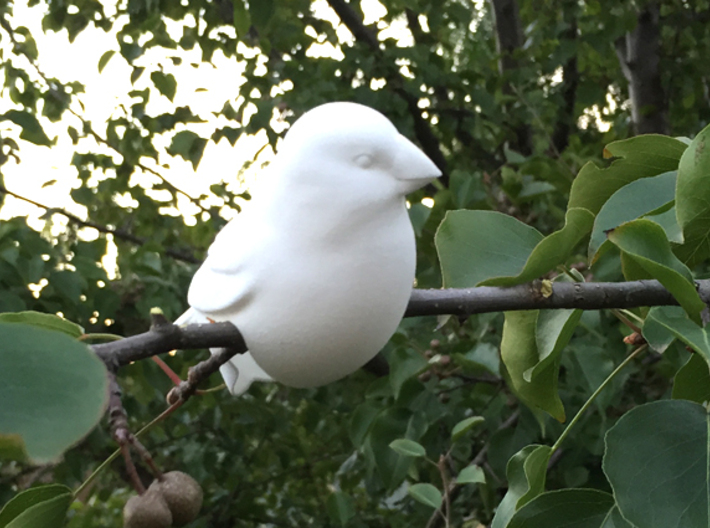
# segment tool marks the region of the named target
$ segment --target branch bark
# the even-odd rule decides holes
[[[651,280],[612,283],[556,283],[552,285],[552,294],[546,298],[542,292],[542,280],[507,288],[497,287],[481,287],[465,289],[413,290],[405,317],[447,314],[465,316],[482,313],[538,309],[576,309],[592,310],[677,305],[677,300],[657,281]],[[710,280],[696,281],[701,298],[706,301],[710,299]]]
[[[588,310],[631,308],[635,307],[677,305],[677,301],[658,281],[646,280],[618,283],[556,283],[552,285],[552,294],[545,298],[542,292],[542,280],[509,288],[483,287],[465,289],[413,290],[405,317],[432,315],[449,315],[467,316],[481,313],[536,309],[567,309],[576,308]],[[178,349],[224,348],[229,350],[220,353],[218,359],[213,361],[201,370],[198,378],[191,381],[193,385],[217,371],[220,365],[229,360],[233,355],[246,352],[247,346],[243,337],[236,327],[227,322],[181,327],[166,322],[165,324],[154,324],[148,332],[113,342],[93,345],[93,349],[112,372],[129,363]],[[710,279],[695,282],[701,298],[707,302],[710,298]],[[386,369],[381,360],[375,359],[368,364],[369,370],[382,375],[386,374]]]
[[[615,42],[616,53],[624,76],[628,82],[633,126],[636,134],[656,133],[669,135],[670,131],[668,120],[668,106],[661,79],[660,64],[660,42],[659,5],[651,1],[638,14],[636,28]]]

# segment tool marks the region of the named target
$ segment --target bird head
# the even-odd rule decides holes
[[[334,102],[319,106],[307,112],[292,125],[279,149],[277,160],[279,171],[287,179],[296,180],[298,186],[313,187],[321,196],[326,196],[330,190],[341,195],[346,194],[354,199],[373,200],[401,197],[425,185],[441,175],[441,171],[423,152],[397,130],[383,114],[366,106],[348,102]]]

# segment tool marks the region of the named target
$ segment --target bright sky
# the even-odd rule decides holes
[[[100,58],[108,49],[119,51],[114,34],[88,27],[70,44],[65,33],[42,33],[41,24],[44,6],[40,4],[32,8],[19,2],[14,5],[13,27],[26,26],[35,38],[39,52],[38,64],[45,74],[64,82],[79,81],[85,86],[86,92],[77,96],[84,108],[74,102],[71,108],[91,122],[97,133],[105,137],[105,122],[113,115],[119,113],[119,104],[130,105],[129,91],[151,88],[153,92],[146,111],[152,114],[172,111],[173,105],[154,89],[149,74],[160,66],[177,78],[178,88],[174,101],[175,106],[186,106],[208,122],[204,124],[190,124],[189,128],[207,138],[218,122],[211,112],[219,112],[224,102],[230,100],[236,108],[240,104],[237,87],[244,82],[242,65],[216,52],[212,64],[201,63],[199,51],[151,49],[136,62],[147,69],[134,85],[130,84],[130,67],[117,52],[99,75],[97,66]],[[42,125],[50,138],[57,138],[57,144],[49,149],[19,140],[21,164],[9,162],[2,167],[7,189],[51,207],[60,207],[84,218],[86,210],[72,201],[68,192],[80,183],[70,162],[75,148],[65,130],[69,124],[80,130],[79,120],[66,114],[59,123],[51,123],[43,118]],[[209,194],[209,185],[225,180],[233,191],[241,189],[245,180],[248,184],[257,173],[261,163],[256,163],[239,178],[240,169],[258,153],[260,162],[267,161],[273,153],[267,144],[266,132],[252,136],[241,136],[234,148],[224,139],[218,144],[208,143],[196,172],[187,161],[164,154],[160,158],[160,164],[170,164],[168,169],[145,159],[141,162],[155,169],[179,188],[194,196]],[[8,196],[0,213],[0,219],[27,214],[31,225],[40,230],[45,223],[38,219],[44,211]],[[314,15],[333,23],[342,43],[352,42],[352,36],[324,0],[314,2]],[[384,36],[396,36],[404,46],[411,45],[411,36],[403,19],[387,28],[383,21],[378,24]],[[387,12],[377,0],[362,0],[366,24],[378,22]],[[342,56],[342,52],[328,43],[312,46],[308,54],[312,56]],[[107,147],[97,146],[93,139],[82,139],[78,151],[111,152]],[[0,126],[0,134],[17,139],[19,128],[4,121]],[[187,215],[195,214],[198,208],[180,196],[179,210]],[[13,107],[13,103],[7,97],[0,99],[0,114]],[[172,133],[156,141],[159,149],[167,147]],[[180,56],[183,60],[181,66],[174,66],[169,56]],[[2,39],[5,57],[9,56],[9,40]],[[174,24],[169,29],[179,37],[182,26]],[[137,181],[145,182],[156,177],[140,174]],[[109,14],[116,3],[103,2]],[[62,217],[55,215],[56,229],[63,224]],[[283,124],[273,120],[271,126],[283,128]],[[248,53],[248,49],[241,43],[241,52]],[[32,72],[23,63],[15,65]],[[49,180],[57,183],[43,187]]]
[[[150,88],[152,93],[146,111],[152,115],[169,112],[175,107],[187,106],[207,123],[189,125],[189,129],[208,139],[216,126],[227,124],[226,119],[219,120],[211,113],[220,111],[225,101],[230,101],[237,110],[243,101],[238,96],[238,88],[243,82],[244,66],[218,52],[214,56],[211,64],[202,63],[199,50],[170,50],[153,47],[134,63],[147,69],[133,86],[130,82],[131,68],[118,52],[115,31],[108,33],[90,26],[80,33],[73,43],[69,43],[66,32],[44,33],[41,26],[45,5],[41,3],[31,8],[18,1],[10,22],[14,28],[22,26],[28,28],[38,47],[38,66],[47,77],[56,78],[63,83],[77,81],[84,85],[86,92],[74,97],[70,108],[90,122],[99,135],[106,137],[106,122],[112,116],[121,115],[120,106],[131,106],[130,91]],[[76,170],[70,163],[74,152],[95,152],[111,154],[116,159],[120,159],[108,147],[98,144],[91,138],[82,138],[77,146],[73,146],[66,127],[82,128],[80,120],[66,112],[60,122],[54,123],[40,117],[40,121],[47,135],[57,143],[51,147],[42,147],[19,139],[20,128],[8,121],[0,122],[0,135],[14,139],[19,145],[20,164],[9,160],[2,168],[5,186],[9,190],[51,208],[60,208],[86,219],[86,209],[71,200],[70,191],[80,185]],[[159,164],[144,157],[141,162],[157,171],[172,184],[194,197],[209,193],[210,185],[224,181],[230,190],[238,192],[248,187],[258,176],[259,168],[274,155],[263,131],[253,136],[241,135],[234,147],[224,139],[217,144],[208,142],[197,170],[188,162],[165,153],[173,133],[153,141],[160,153]],[[0,221],[16,216],[26,216],[30,225],[39,231],[49,227],[53,235],[61,232],[67,224],[65,216],[54,214],[50,227],[40,218],[46,210],[7,195],[0,211]],[[399,46],[411,46],[414,41],[403,17],[389,25],[380,19],[388,12],[378,0],[361,0],[366,24],[376,24],[382,38],[396,37]],[[341,45],[353,43],[352,35],[325,0],[314,0],[312,14],[334,25]],[[154,88],[149,74],[160,67],[177,78],[177,91],[172,104]],[[199,209],[184,196],[178,195],[178,209],[164,209],[166,214],[183,214],[187,223],[196,223]],[[307,56],[342,58],[340,46],[323,43],[311,45]],[[109,237],[109,250],[102,262],[111,277],[116,275],[115,257],[117,249]],[[25,58],[14,58],[15,66],[27,71],[33,81],[44,82]],[[147,187],[158,178],[138,170],[130,181]],[[117,51],[100,74],[97,69],[100,58],[108,50]],[[0,98],[0,114],[16,107],[5,93]],[[9,38],[1,38],[0,47],[4,58],[13,56]],[[182,35],[182,24],[168,22],[168,29],[177,40]],[[109,17],[116,12],[116,0],[101,0]],[[94,239],[98,233],[86,227],[78,232],[83,239]],[[274,117],[271,127],[280,132],[286,125]],[[257,53],[239,42],[239,51],[244,54]],[[222,215],[229,219],[236,212],[224,208]],[[176,67],[169,57],[181,57],[182,63]],[[113,174],[96,173],[96,178],[113,177]],[[222,203],[216,198],[208,199],[203,204]],[[130,205],[130,196],[122,203],[119,196],[118,205]],[[256,158],[257,162],[242,171],[244,165]],[[428,28],[426,17],[422,15],[419,21]],[[247,116],[253,110],[246,105],[244,112]],[[43,285],[35,285],[36,295]],[[187,24],[194,26],[195,20],[187,20]],[[188,128],[179,124],[176,131]]]

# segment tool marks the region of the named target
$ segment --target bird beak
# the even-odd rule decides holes
[[[405,193],[412,192],[422,187],[441,176],[441,170],[415,145],[403,135],[399,135],[397,145],[397,152],[395,156],[393,169],[397,179],[401,182]]]

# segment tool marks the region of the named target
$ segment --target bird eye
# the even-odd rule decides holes
[[[355,164],[362,168],[368,168],[372,166],[374,162],[373,156],[366,154],[358,154],[354,159]]]

